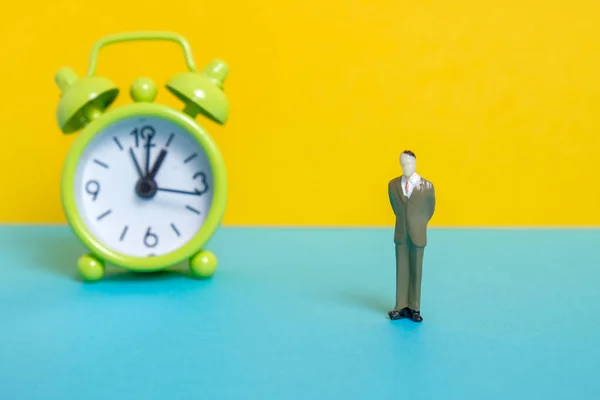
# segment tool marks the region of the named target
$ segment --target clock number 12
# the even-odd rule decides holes
[[[141,137],[142,141],[146,139],[146,133],[150,139],[151,138],[154,137],[155,133],[154,127],[147,125],[145,126],[144,126],[140,129],[136,128],[131,131],[130,134],[131,135],[135,137],[135,147],[139,147],[139,141]]]

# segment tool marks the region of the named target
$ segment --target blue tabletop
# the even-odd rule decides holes
[[[457,230],[431,229],[424,259],[422,302],[423,323],[388,320],[387,311],[394,305],[395,263],[391,229],[220,229],[207,247],[217,255],[220,267],[211,281],[193,280],[181,271],[152,274],[133,274],[110,268],[103,280],[92,284],[81,283],[76,274],[76,261],[84,251],[68,227],[4,226],[0,230],[0,397],[9,400],[32,399],[90,400],[97,399],[458,399],[599,399],[600,383],[597,377],[600,354],[600,230]]]

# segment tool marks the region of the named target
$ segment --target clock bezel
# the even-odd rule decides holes
[[[215,142],[205,130],[190,116],[168,106],[152,103],[131,103],[106,112],[86,126],[73,142],[64,161],[61,179],[61,199],[64,213],[68,223],[81,242],[96,256],[104,261],[129,270],[141,272],[158,271],[178,264],[189,259],[200,251],[217,230],[222,220],[225,211],[227,198],[227,178],[224,160]],[[75,192],[75,177],[80,158],[90,142],[107,127],[125,118],[153,117],[166,119],[184,129],[198,142],[205,152],[212,172],[214,184],[213,198],[205,222],[196,234],[186,243],[178,249],[162,255],[147,257],[139,257],[127,255],[115,251],[104,245],[88,230],[77,208]]]

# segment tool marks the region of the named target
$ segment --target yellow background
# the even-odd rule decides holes
[[[84,76],[92,44],[103,35],[130,30],[173,30],[187,37],[199,68],[218,56],[229,63],[231,72],[226,84],[232,110],[229,124],[223,127],[198,119],[214,136],[227,162],[230,186],[225,225],[391,225],[392,217],[387,197],[387,182],[399,173],[398,154],[407,147],[417,153],[417,171],[435,183],[438,203],[432,226],[593,225],[600,224],[600,180],[596,166],[600,158],[600,3],[596,0],[484,0],[387,0],[221,1],[107,0],[100,2],[61,0],[49,2],[12,2],[0,18],[2,78],[0,168],[1,174],[0,222],[64,223],[58,190],[61,165],[73,137],[61,135],[54,117],[60,94],[54,82],[54,71],[67,64]],[[128,86],[139,75],[151,76],[161,87],[171,75],[186,69],[181,49],[172,43],[136,43],[106,47],[100,54],[97,73],[110,78],[123,89],[116,105],[129,103]],[[162,89],[156,101],[181,108],[181,104]]]

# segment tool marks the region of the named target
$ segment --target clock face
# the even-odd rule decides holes
[[[121,120],[109,126],[94,137],[83,152],[76,169],[74,185],[76,206],[84,224],[91,234],[105,246],[121,254],[138,257],[160,256],[171,252],[183,246],[199,231],[208,215],[213,197],[213,176],[207,156],[203,148],[193,135],[176,123],[158,117],[134,117]]]

